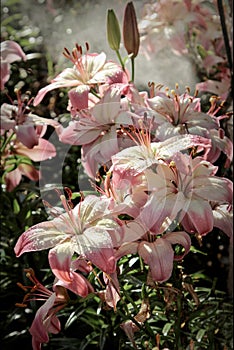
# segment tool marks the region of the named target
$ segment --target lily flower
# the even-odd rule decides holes
[[[23,100],[21,97],[19,89],[17,92],[17,105],[10,104],[4,103],[1,106],[0,116],[1,130],[13,130],[16,134],[18,140],[22,143],[28,148],[32,148],[36,145],[38,145],[39,139],[41,137],[44,135],[47,129],[47,125],[50,125],[54,127],[58,127],[59,123],[53,120],[45,118],[40,117],[34,114],[30,111],[29,105],[32,99],[29,100],[27,95]]]
[[[220,204],[212,203],[212,208],[214,219],[214,227],[217,227],[229,237],[232,242],[233,240],[233,212],[232,207],[228,204]]]
[[[33,181],[38,181],[40,177],[40,172],[35,167],[32,162],[33,161],[37,162],[45,160],[55,156],[56,154],[56,150],[53,144],[46,140],[40,137],[38,140],[38,144],[33,146],[32,148],[28,148],[23,144],[17,140],[16,135],[10,131],[7,135],[10,140],[10,142],[6,144],[1,156],[1,165],[5,172],[3,176],[4,180],[6,184],[6,190],[10,192],[19,184],[23,175],[27,177]],[[39,130],[37,135],[40,135]],[[42,129],[39,127],[35,127],[37,128]]]
[[[200,157],[192,159],[191,156],[178,152],[172,158],[170,165],[166,162],[158,165],[154,174],[150,169],[146,175],[148,183],[148,190],[152,191],[147,202],[144,207],[141,214],[141,221],[155,232],[161,232],[163,223],[167,220],[171,222],[175,220],[181,224],[187,232],[204,235],[213,230],[214,223],[214,219],[210,202],[212,201],[218,204],[232,204],[232,191],[233,187],[232,183],[229,179],[214,176],[218,168],[214,166]]]
[[[115,309],[114,310],[116,311],[116,307],[117,303],[120,299],[120,289],[116,271],[112,274],[108,275],[104,273],[103,276],[104,281],[106,285],[106,289],[105,290],[98,293],[100,298],[110,307]]]
[[[50,221],[43,222],[33,226],[21,235],[17,242],[14,250],[17,256],[30,251],[38,251],[46,249],[50,249],[49,254],[49,262],[53,272],[58,279],[66,283],[72,282],[71,274],[71,264],[74,253],[90,261],[104,272],[111,273],[115,272],[116,264],[111,237],[110,235],[111,231],[118,229],[119,225],[114,220],[109,217],[109,209],[108,211],[109,200],[92,195],[88,196],[76,206],[72,210],[66,201],[64,196],[61,194],[61,200],[66,211],[65,213],[61,214]]]
[[[102,98],[93,108],[80,110],[66,128],[58,131],[60,142],[76,145],[83,145],[82,152],[82,162],[86,171],[90,177],[95,178],[99,166],[108,163],[113,155],[119,151],[122,144],[120,139],[122,135],[117,131],[121,129],[121,125],[128,125],[132,122],[130,114],[122,109],[121,100],[121,91],[117,88],[111,87],[104,92],[104,96]]]
[[[170,137],[181,134],[190,134],[199,135],[205,137],[209,137],[209,130],[218,128],[218,121],[212,116],[206,113],[201,112],[201,108],[200,99],[189,95],[187,92],[181,95],[173,90],[171,95],[160,91],[152,98],[148,99],[148,105],[160,115],[155,117],[159,125],[156,136],[159,141],[162,141]]]
[[[1,41],[0,48],[1,68],[1,82],[0,86],[1,90],[3,90],[6,83],[9,79],[10,75],[10,64],[14,62],[15,61],[22,60],[26,61],[26,56],[19,44],[14,41],[7,40],[2,42]]]
[[[113,164],[110,171],[126,172],[130,175],[135,176],[144,171],[148,168],[159,163],[163,159],[168,159],[177,152],[198,146],[201,148],[206,149],[210,147],[210,141],[202,137],[194,135],[184,135],[176,136],[161,142],[150,142],[150,138],[146,135],[142,135],[142,140],[140,139],[141,144],[136,146],[130,147],[121,151],[112,157],[112,162]]]
[[[217,160],[222,150],[226,154],[228,159],[227,164],[232,160],[232,142],[225,136],[223,136],[224,132],[220,127],[219,120],[228,117],[226,116],[215,117],[215,115],[221,108],[216,106],[216,99],[211,99],[211,109],[206,113],[201,112],[201,106],[200,99],[189,95],[187,92],[181,95],[172,90],[172,96],[162,92],[158,92],[156,96],[148,100],[148,103],[151,108],[159,114],[154,117],[158,123],[158,127],[156,133],[156,140],[163,141],[176,135],[187,134],[198,135],[211,140],[212,147],[206,155],[206,159],[212,163]]]
[[[77,44],[71,53],[66,47],[64,50],[64,56],[70,60],[73,64],[73,68],[67,68],[55,78],[52,80],[51,84],[41,89],[34,100],[34,104],[35,106],[39,104],[46,94],[48,92],[55,89],[60,88],[70,87],[75,88],[77,92],[82,94],[84,91],[86,94],[86,89],[87,85],[89,88],[94,87],[98,84],[102,84],[106,83],[112,79],[116,82],[121,82],[122,80],[123,72],[121,67],[115,63],[111,61],[106,61],[106,54],[103,52],[99,54],[95,53],[82,55],[82,47]],[[86,42],[86,47],[88,50],[88,45]]]
[[[45,300],[45,303],[38,309],[33,322],[29,330],[32,336],[32,346],[33,350],[41,350],[41,344],[46,343],[49,341],[48,333],[58,334],[61,328],[60,322],[56,314],[67,305],[69,301],[69,297],[65,288],[60,286],[55,283],[53,287],[54,292],[50,290],[41,284],[37,279],[33,270],[31,269],[26,269],[26,275],[30,280],[34,284],[33,287],[23,286],[18,282],[18,286],[25,290],[30,288],[30,292],[26,294],[24,298],[23,303],[15,305],[23,307],[27,305],[27,303],[33,300]]]
[[[185,255],[190,251],[191,241],[189,236],[186,232],[182,231],[178,232],[168,232],[159,237],[152,231],[147,232],[147,228],[144,228],[144,226],[138,225],[138,230],[137,235],[135,232],[131,232],[132,228],[136,228],[136,225],[132,225],[127,228],[127,232],[131,234],[132,238],[133,238],[135,234],[135,240],[129,241],[126,233],[126,241],[117,249],[116,254],[116,258],[118,259],[123,256],[129,254],[134,254],[138,253],[142,257],[144,261],[150,268],[150,273],[153,280],[161,283],[168,280],[170,278],[173,268],[173,260],[182,260]],[[179,244],[184,247],[184,251],[181,255],[177,256],[174,252],[172,245],[176,245],[174,244]],[[141,238],[139,237],[140,231],[142,236]]]

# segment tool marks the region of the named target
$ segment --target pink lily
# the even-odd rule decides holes
[[[158,92],[156,96],[148,100],[148,105],[160,115],[154,116],[159,125],[157,131],[156,136],[159,141],[162,141],[173,136],[187,133],[209,138],[209,130],[214,129],[218,129],[218,122],[215,117],[209,115],[209,114],[201,112],[201,108],[200,99],[191,96],[187,93],[180,95],[174,92],[172,96],[162,92]]]
[[[62,202],[67,213],[62,214],[50,221],[40,223],[32,227],[21,235],[16,244],[15,249],[16,256],[19,256],[25,252],[49,249],[49,262],[53,272],[60,280],[66,283],[72,282],[71,274],[71,264],[74,253],[79,254],[89,260],[103,271],[107,273],[114,273],[116,264],[110,232],[118,229],[119,226],[116,221],[110,218],[110,213],[108,209],[109,200],[94,196],[88,196],[73,209],[70,208],[66,201],[64,196],[61,197]]]
[[[59,88],[69,87],[76,88],[77,92],[82,94],[84,91],[86,94],[86,89],[87,85],[90,88],[95,86],[98,84],[102,84],[106,83],[112,79],[116,82],[121,82],[122,80],[123,72],[120,66],[115,63],[110,61],[106,61],[106,56],[104,52],[97,54],[96,53],[83,55],[81,46],[76,45],[76,46],[71,53],[66,49],[64,51],[64,55],[74,64],[73,68],[66,68],[63,72],[53,79],[51,84],[41,89],[38,93],[34,101],[35,106],[39,104],[46,94],[48,92],[54,89]]]
[[[152,192],[149,197],[148,201],[144,207],[141,214],[141,220],[147,227],[152,228],[154,232],[160,232],[166,228],[162,226],[168,218],[170,222],[176,219],[181,224],[187,232],[194,233],[198,232],[201,236],[213,230],[214,223],[212,208],[210,202],[211,201],[221,204],[227,203],[228,204],[232,203],[232,183],[229,179],[214,176],[218,168],[199,157],[193,159],[189,156],[178,152],[172,158],[172,162],[169,164],[165,162],[157,166],[156,174],[149,170],[147,174],[148,190]]]
[[[125,322],[120,324],[120,326],[123,330],[131,342],[134,348],[137,349],[138,349],[135,342],[134,337],[134,333],[140,330],[138,326],[131,320],[129,320]]]
[[[230,87],[230,83],[231,77],[229,76],[224,76],[221,80],[213,79],[209,79],[203,82],[200,82],[196,84],[196,88],[198,91],[205,92],[209,92],[219,96],[223,99],[225,100],[227,98],[229,91]]]
[[[135,240],[130,241],[127,234],[126,237],[127,242],[122,244],[116,251],[116,258],[118,259],[123,256],[129,254],[134,254],[138,253],[142,257],[144,261],[150,268],[150,273],[154,281],[160,282],[161,283],[168,280],[170,278],[173,268],[173,260],[182,260],[185,255],[190,251],[191,241],[189,236],[186,232],[182,231],[178,232],[168,232],[157,239],[155,232],[151,231],[147,232],[147,228],[143,228],[143,226],[138,225],[138,231],[136,235],[135,230],[131,233],[132,239],[135,234]],[[175,256],[172,245],[179,244],[184,247],[184,252],[179,256]],[[127,230],[128,234],[132,228],[128,228]],[[142,238],[139,237],[140,231]],[[133,228],[137,227],[134,224]]]
[[[228,204],[218,204],[212,203],[212,208],[214,219],[214,227],[217,227],[229,237],[231,242],[233,241],[233,212],[232,207]]]
[[[140,145],[131,147],[123,150],[118,153],[112,157],[112,162],[113,164],[110,170],[111,171],[125,172],[129,174],[134,176],[146,170],[146,169],[159,163],[161,159],[169,159],[174,154],[179,151],[185,150],[194,146],[198,146],[204,149],[210,148],[210,141],[202,137],[194,135],[184,135],[176,136],[161,142],[150,142],[148,135],[140,141]]]
[[[6,190],[10,192],[19,184],[23,175],[27,177],[33,181],[38,181],[40,177],[40,173],[34,166],[31,161],[32,160],[36,162],[42,161],[47,159],[56,155],[56,150],[54,146],[48,141],[44,139],[40,138],[37,145],[30,149],[26,147],[20,142],[16,139],[16,135],[9,133],[8,137],[11,137],[11,141],[6,146],[4,150],[2,155],[1,164],[5,171],[4,175],[4,179],[6,184]],[[17,163],[14,157],[19,157],[19,163]],[[13,137],[10,136],[13,135]]]
[[[105,193],[107,197],[111,198],[110,209],[113,214],[122,214],[124,213],[129,215],[133,218],[135,218],[139,215],[141,208],[145,203],[147,201],[148,197],[146,193],[147,189],[147,184],[144,180],[144,175],[142,174],[130,178],[127,173],[121,173],[117,171],[112,172],[114,173],[108,172],[106,175],[104,186],[105,188]]]
[[[120,299],[120,289],[116,271],[112,274],[108,275],[104,273],[103,276],[104,281],[106,285],[106,288],[104,292],[102,291],[98,293],[100,298],[110,307],[115,309],[113,310],[116,310],[116,306],[118,302]]]
[[[112,155],[118,152],[123,144],[120,139],[122,138],[122,134],[117,132],[121,129],[121,125],[129,125],[132,121],[130,115],[122,109],[121,100],[121,94],[120,90],[114,87],[111,87],[103,93],[105,94],[100,101],[91,108],[87,110],[80,110],[69,124],[69,126],[58,132],[60,141],[67,143],[79,145],[83,145],[82,154],[83,163],[87,173],[90,177],[94,178],[100,165],[107,164],[110,160]],[[130,143],[124,142],[127,146]]]
[[[1,42],[0,47],[1,68],[1,83],[0,87],[2,91],[3,90],[6,83],[9,79],[10,75],[10,64],[14,62],[15,61],[22,60],[26,61],[26,56],[19,44],[13,41],[8,40],[6,41]]]
[[[66,143],[80,145],[88,144],[94,141],[98,138],[102,136],[109,132],[112,126],[116,126],[114,124],[123,122],[122,120],[118,123],[118,117],[121,111],[120,98],[121,98],[119,90],[114,88],[109,88],[105,93],[101,100],[91,109],[83,109],[78,112],[73,120],[69,124],[69,126],[59,133],[59,138],[61,142]]]
[[[19,90],[17,93],[17,106],[4,103],[1,107],[0,121],[2,130],[13,130],[16,134],[19,141],[23,143],[26,147],[31,148],[38,144],[39,138],[43,136],[47,129],[47,125],[50,125],[54,127],[58,127],[59,123],[51,119],[43,118],[31,113],[29,106],[30,102],[27,97],[23,101],[22,99]]]
[[[18,306],[26,306],[26,303],[32,300],[45,300],[45,303],[38,309],[33,322],[29,330],[32,336],[32,344],[33,350],[41,350],[41,343],[47,343],[49,339],[48,333],[52,333],[55,334],[59,333],[61,327],[60,322],[56,315],[56,313],[63,309],[67,305],[69,301],[69,297],[65,288],[60,286],[55,283],[53,287],[53,292],[41,284],[37,279],[32,269],[26,269],[26,276],[32,281],[34,285],[33,287],[23,286],[19,283],[18,285],[23,289],[26,290],[30,287],[30,292],[25,295],[24,299],[22,304],[18,304]]]

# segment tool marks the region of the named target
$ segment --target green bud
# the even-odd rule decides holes
[[[118,51],[120,46],[121,36],[119,23],[114,11],[115,10],[110,9],[109,11],[108,9],[107,20],[107,37],[110,48],[115,51]]]
[[[123,33],[124,45],[129,55],[131,54],[133,59],[137,56],[139,48],[140,42],[140,38],[137,23],[136,15],[134,6],[132,2],[128,2],[126,6],[124,15],[123,26]]]

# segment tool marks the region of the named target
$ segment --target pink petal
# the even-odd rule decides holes
[[[195,195],[207,200],[217,202],[223,202],[232,203],[233,195],[233,182],[226,178],[217,177],[213,176],[215,177],[198,177],[194,178],[193,183],[193,188],[194,186],[193,192]]]
[[[5,61],[4,63],[2,60],[1,65],[1,73],[0,71],[1,77],[1,90],[3,90],[7,81],[9,80],[10,74],[10,67],[9,63]]]
[[[142,237],[147,231],[147,228],[142,225],[143,224],[136,222],[138,221],[131,221],[133,222],[128,222],[127,224],[123,226],[124,231],[124,235],[122,238],[122,242],[118,242],[118,244],[125,243],[130,243],[136,241]]]
[[[49,311],[53,306],[56,298],[56,294],[54,293],[53,293],[42,306],[38,309],[33,322],[29,330],[32,336],[32,338],[33,350],[40,350],[41,348],[41,344],[43,343],[47,343],[49,340],[48,332],[55,334],[56,334],[60,331],[61,325],[60,327],[60,322],[57,317],[53,314],[51,313],[49,316]]]
[[[88,264],[87,260],[81,259],[79,258],[75,260],[72,260],[71,265],[73,271],[78,270],[84,273],[88,273],[92,271],[93,269],[91,265],[89,264]]]
[[[76,85],[82,84],[82,82],[78,80],[78,76],[75,70],[71,68],[66,68],[65,70],[54,79],[53,78],[52,83],[39,90],[39,91],[35,98],[32,105],[36,106],[39,104],[47,93],[48,92],[58,88],[73,87],[78,86]]]
[[[86,297],[89,293],[93,293],[94,291],[93,287],[92,286],[88,280],[83,276],[82,275],[72,271],[70,273],[71,282],[59,281],[58,284],[60,285],[71,291],[76,294],[82,297]]]
[[[82,235],[77,235],[77,247],[76,249],[77,253],[84,255],[90,261],[104,272],[109,273],[113,273],[116,268],[116,260],[114,255],[114,251],[112,245],[112,241],[110,236],[108,232],[104,229],[96,227],[91,227],[86,229]]]
[[[172,271],[173,267],[173,263],[174,253],[170,243],[166,240],[162,238],[158,238],[155,242],[151,243],[142,241],[139,245],[138,251],[139,255],[143,258],[145,263],[149,265],[152,277],[155,281],[162,282],[166,281],[170,278]]]
[[[212,231],[214,222],[212,210],[210,204],[206,201],[193,198],[190,203],[188,210],[184,213],[181,214],[182,216],[181,222],[184,228],[187,232],[196,233],[198,233],[202,235],[207,234],[207,233]]]
[[[155,147],[156,150],[158,150],[158,157],[167,158],[168,158],[172,156],[177,152],[181,152],[179,151],[185,150],[194,146],[198,146],[204,148],[204,149],[212,147],[211,146],[211,142],[210,140],[200,136],[196,135],[192,135],[188,134],[189,135],[183,135],[175,136],[164,141],[156,143],[152,143],[151,147]]]
[[[11,63],[15,61],[23,59],[24,61],[26,60],[26,56],[19,44],[13,41],[7,40],[8,41],[3,41],[1,44],[1,59],[5,60],[9,63]]]
[[[94,122],[92,125],[84,124],[77,121],[71,121],[67,127],[62,130],[59,134],[59,140],[64,143],[75,145],[83,145],[88,144],[96,140],[100,135],[102,130],[101,129],[97,124],[95,128]]]
[[[56,156],[56,149],[53,144],[48,141],[44,139],[40,138],[38,141],[38,145],[37,145],[30,149],[22,145],[16,147],[16,152],[19,154],[24,155],[28,157],[34,161],[42,161],[50,158]]]
[[[213,210],[214,222],[214,226],[218,228],[226,234],[232,241],[233,237],[233,213],[231,209],[231,208],[228,207],[228,205],[217,205]]]
[[[117,260],[121,258],[123,256],[129,254],[136,254],[138,250],[138,242],[131,242],[129,243],[123,243],[117,250],[115,256]]]
[[[139,329],[135,323],[132,321],[130,320],[125,322],[121,324],[120,325],[120,326],[124,331],[127,336],[133,345],[136,350],[137,348],[134,338],[134,333],[138,331],[139,331]]]
[[[177,232],[172,232],[166,233],[163,237],[163,239],[165,239],[172,244],[179,244],[183,246],[185,250],[182,255],[174,257],[174,260],[181,260],[190,250],[191,245],[191,241],[190,237],[186,232],[182,231],[175,231]]]
[[[53,222],[57,219],[52,220],[54,221],[49,221],[43,222],[33,226],[23,233],[19,238],[15,246],[14,250],[17,257],[21,255],[26,252],[34,251],[38,251],[54,247],[55,245],[64,240],[68,236],[62,232],[64,231],[60,231]]]
[[[166,195],[166,190],[164,187],[162,190],[156,191],[150,197],[143,208],[141,214],[140,212],[139,218],[142,224],[150,230],[150,229],[154,232],[161,233],[161,227],[165,219],[168,217],[173,220],[181,208],[179,207],[175,207],[176,198],[175,194]]]
[[[9,193],[10,192],[20,183],[22,175],[20,170],[17,168],[12,171],[7,173],[6,172],[5,179],[6,185],[6,189]]]
[[[26,146],[26,147],[31,149],[32,148],[36,145],[38,145],[38,137],[34,127],[34,125],[19,125],[15,127],[15,128],[18,140]]]
[[[82,62],[86,68],[87,72],[92,73],[92,76],[95,76],[101,69],[103,72],[102,68],[104,67],[106,60],[106,54],[103,52],[99,53],[101,54],[89,54],[82,56]]]
[[[108,306],[113,307],[115,310],[116,308],[117,303],[120,299],[120,292],[119,283],[116,272],[114,272],[114,273],[107,276],[104,274],[103,273],[103,278],[107,286],[106,287],[105,296],[105,300]]]
[[[50,266],[54,274],[59,280],[70,283],[72,280],[70,274],[71,266],[71,262],[73,254],[74,251],[71,243],[69,242],[65,242],[58,245],[54,248],[49,251],[49,260]]]
[[[19,164],[18,168],[22,175],[27,176],[30,180],[34,181],[38,181],[40,177],[40,173],[33,165],[21,163],[22,164]]]
[[[49,251],[49,260],[50,266],[52,270],[55,275],[59,280],[56,284],[65,288],[80,296],[85,297],[90,293],[94,291],[93,287],[85,277],[75,272],[71,268],[76,267],[72,263],[73,250],[70,243],[64,243]],[[85,272],[90,272],[86,270]]]
[[[223,99],[225,100],[227,96],[229,89],[229,81],[228,81],[225,79],[224,79],[220,81],[214,80],[206,80],[205,82],[201,82],[197,84],[196,85],[196,90],[201,91],[210,92],[219,96]]]
[[[89,90],[90,90],[88,86],[84,86],[84,88],[83,92],[79,92],[79,93],[75,90],[73,90],[69,91],[68,95],[70,100],[71,105],[71,109],[72,115],[75,115],[77,111],[88,108],[88,98]]]

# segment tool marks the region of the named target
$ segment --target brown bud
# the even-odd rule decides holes
[[[139,48],[140,42],[139,32],[138,29],[136,16],[135,9],[133,3],[134,2],[128,2],[126,6],[124,15],[123,26],[123,35],[124,45],[129,55],[132,55],[133,58],[137,56]]]

